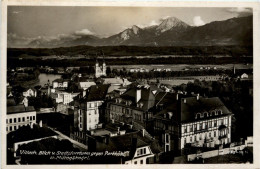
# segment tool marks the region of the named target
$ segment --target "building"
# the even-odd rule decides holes
[[[23,91],[23,96],[26,97],[37,97],[37,91],[35,89],[31,88],[28,88]]]
[[[241,75],[241,79],[247,79],[249,77],[248,74],[244,73]]]
[[[119,122],[123,122],[131,124],[133,123],[138,124],[146,128],[148,127],[152,119],[152,113],[151,109],[155,106],[157,101],[164,95],[160,94],[159,94],[162,90],[154,86],[151,86],[147,85],[145,86],[141,86],[133,87],[129,89],[119,97],[114,99],[114,101],[109,103],[107,109],[107,113],[110,118],[110,120],[114,120]]]
[[[109,85],[96,85],[92,86],[81,94],[75,98],[74,111],[74,128],[82,132],[85,132],[96,128],[99,123],[100,119],[100,115],[102,112],[102,108],[104,101],[106,98],[107,93]]]
[[[23,126],[30,125],[36,123],[36,112],[33,106],[20,105],[17,105],[13,106],[8,106],[7,108],[6,125],[6,129],[7,133],[14,131],[18,129]]]
[[[52,85],[54,89],[57,88],[68,88],[68,85],[69,81],[64,79],[57,79],[53,81],[52,84]]]
[[[29,126],[24,126],[20,128],[13,132],[7,134],[7,147],[9,152],[10,150],[13,154],[14,152],[14,157],[16,157],[19,151],[17,151],[21,145],[27,144],[31,142],[38,141],[48,138],[57,138],[58,134],[46,127],[42,127],[42,123],[41,121],[39,125],[33,124],[32,124]]]
[[[90,86],[95,85],[97,84],[93,81],[82,81],[80,82],[79,83],[79,89],[87,90]]]
[[[57,103],[61,103],[65,105],[67,105],[72,102],[74,97],[75,97],[80,93],[73,93],[65,91],[60,90],[56,90],[55,93],[57,97],[55,98],[56,102]]]
[[[97,78],[102,76],[106,76],[106,65],[104,61],[103,62],[102,66],[99,66],[99,64],[97,60],[94,68],[95,70],[95,77]]]
[[[178,94],[169,94],[159,103],[163,105],[162,110],[157,113],[154,117],[154,133],[157,137],[164,148],[164,152],[173,151],[178,151],[178,152],[187,146],[198,147],[214,147],[221,144],[227,144],[231,142],[231,118],[232,114],[226,107],[218,97],[206,98],[202,97],[198,95],[194,97],[188,97],[182,96]]]
[[[163,150],[159,145],[158,141],[151,137],[144,129],[136,131],[137,130],[129,130],[125,128],[122,125],[113,131],[113,123],[108,126],[106,130],[102,129],[98,129],[94,132],[92,132],[90,137],[92,137],[95,141],[90,142],[89,146],[93,151],[102,152],[121,152],[125,154],[125,156],[121,158],[122,157],[114,157],[114,159],[111,159],[111,163],[132,164],[150,164],[155,163],[159,161],[159,157]]]

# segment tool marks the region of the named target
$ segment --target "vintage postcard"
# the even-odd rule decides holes
[[[60,1],[7,1],[2,1],[1,60],[1,91],[2,95],[1,112],[1,158],[2,168],[45,168],[51,165],[60,168],[111,167],[123,167],[131,165],[135,167],[159,167],[166,163],[167,167],[188,168],[259,168],[259,127],[258,84],[259,71],[258,67],[259,59],[259,3],[253,2],[148,2]]]

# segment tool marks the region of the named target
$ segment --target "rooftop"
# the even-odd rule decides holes
[[[25,107],[24,105],[18,105],[14,106],[8,106],[7,109],[7,114],[12,114],[19,113],[30,112],[35,111],[34,107],[32,106]]]

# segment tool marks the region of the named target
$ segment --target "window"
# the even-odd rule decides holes
[[[211,128],[212,124],[213,123],[209,122],[208,123],[209,128]]]
[[[146,154],[146,148],[142,149],[144,150],[144,154]]]
[[[214,137],[216,137],[216,131],[214,131]]]
[[[194,131],[193,130],[193,126],[191,124],[190,128],[190,132]]]
[[[30,116],[30,120],[32,120],[32,116]]]
[[[8,119],[6,119],[6,123],[8,123]]]
[[[190,137],[190,142],[192,142],[192,137]]]
[[[195,134],[194,139],[194,141],[197,141],[197,138]]]
[[[137,161],[135,161],[134,164],[137,164]]]
[[[195,124],[194,127],[194,131],[197,131],[197,124]]]
[[[196,116],[198,120],[200,117],[200,113],[199,114],[198,112]]]
[[[143,160],[140,160],[140,164],[143,164]]]
[[[166,134],[166,143],[169,143],[169,136],[170,135]]]
[[[185,126],[184,129],[184,133],[187,133],[187,126]]]
[[[8,131],[8,127],[6,127],[6,131]]]
[[[14,130],[18,129],[16,128],[18,127],[14,126]]]
[[[199,138],[201,141],[202,139],[202,137],[200,133]]]
[[[209,137],[211,137],[211,131],[209,134]]]
[[[12,119],[9,119],[9,122],[12,123]]]
[[[202,128],[202,123],[200,123],[199,126],[199,130],[203,129]]]
[[[214,123],[214,127],[218,126],[217,125],[217,121],[215,119]]]
[[[12,126],[10,126],[10,131],[12,131]]]
[[[25,121],[25,117],[22,117],[22,121],[24,122]]]
[[[33,120],[35,120],[35,116],[33,116]]]
[[[186,138],[184,138],[184,144],[186,144]]]
[[[19,116],[18,121],[19,122],[21,122],[21,118]]]
[[[14,118],[14,123],[16,123],[16,118]]]
[[[204,113],[204,118],[208,117],[208,114],[206,113]]]
[[[208,123],[206,121],[205,125],[205,129],[209,128],[208,127]]]

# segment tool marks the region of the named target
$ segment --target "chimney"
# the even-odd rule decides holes
[[[136,92],[136,104],[141,98],[141,89],[137,89]]]
[[[197,94],[197,100],[199,100],[199,96],[201,95]]]
[[[142,129],[142,135],[144,138],[145,133],[145,129]]]
[[[86,94],[86,90],[83,90],[83,92],[82,96],[84,97]]]
[[[178,92],[176,95],[176,99],[177,101],[179,97],[178,96]]]
[[[40,120],[39,125],[41,128],[42,126],[42,120]]]

